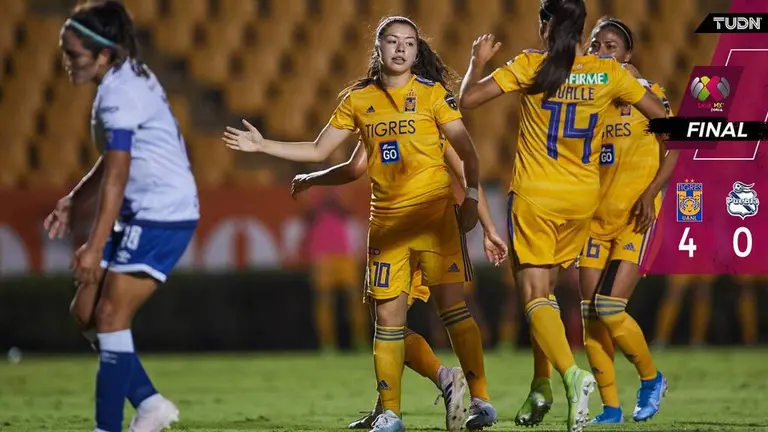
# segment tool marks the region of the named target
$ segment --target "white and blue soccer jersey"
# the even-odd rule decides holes
[[[191,239],[200,216],[197,189],[185,147],[185,143],[161,85],[153,74],[148,77],[139,76],[133,69],[130,61],[126,61],[121,67],[110,70],[99,85],[93,106],[91,123],[94,142],[101,152],[122,151],[131,153],[130,173],[125,189],[123,203],[113,236],[106,245],[102,266],[116,272],[135,273],[146,273],[161,282],[165,281],[169,272],[182,256]]]

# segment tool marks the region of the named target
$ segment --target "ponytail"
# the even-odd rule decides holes
[[[576,49],[580,44],[586,18],[586,9],[583,0],[543,0],[540,12],[540,18],[543,23],[548,23],[548,28],[546,40],[547,55],[538,70],[531,85],[526,90],[526,94],[544,94],[544,99],[550,99],[568,79],[576,57]]]

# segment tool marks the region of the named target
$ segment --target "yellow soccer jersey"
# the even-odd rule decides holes
[[[598,238],[610,238],[625,226],[629,219],[631,209],[640,195],[651,182],[658,171],[661,156],[659,143],[655,135],[646,133],[647,118],[630,105],[622,103],[614,105],[606,114],[606,121],[600,155],[600,173],[601,195],[600,203],[594,217],[592,227],[592,236]],[[669,103],[660,85],[653,83],[650,90],[661,99],[670,115]]]
[[[403,88],[388,90],[391,99],[381,89],[374,85],[352,91],[343,99],[330,120],[331,125],[340,129],[358,131],[368,154],[368,173],[372,184],[371,213],[373,217],[380,213],[443,199],[452,198],[451,177],[444,159],[445,148],[441,137],[440,125],[462,118],[452,94],[441,85],[415,75]]]
[[[520,126],[513,177],[510,190],[546,213],[571,219],[590,217],[597,207],[600,195],[598,162],[601,138],[605,124],[605,113],[615,99],[635,104],[645,95],[646,89],[615,60],[594,55],[576,56],[569,78],[553,97],[544,102],[543,94],[531,95],[521,93]],[[532,83],[537,71],[546,57],[546,52],[527,50],[492,73],[492,77],[504,92],[524,90]]]

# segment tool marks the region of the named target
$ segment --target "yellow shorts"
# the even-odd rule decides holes
[[[648,253],[651,240],[656,233],[656,222],[647,231],[643,233],[634,233],[635,223],[627,221],[614,236],[605,236],[601,234],[602,230],[600,221],[594,220],[591,223],[589,236],[584,244],[579,260],[579,266],[589,268],[604,269],[609,261],[616,260],[628,261],[639,265]],[[662,198],[660,193],[655,199],[656,218],[658,216],[662,203]]]
[[[361,263],[352,257],[344,256],[326,256],[314,261],[312,270],[313,286],[317,291],[325,292],[337,289],[346,289],[352,287],[359,289],[360,278],[362,272]]]
[[[508,204],[508,228],[510,239],[513,266],[527,265],[540,266],[558,265],[566,268],[574,262],[579,254],[589,231],[590,218],[571,220],[556,216],[542,214],[541,210],[523,198],[510,193]]]
[[[634,224],[630,224],[625,227],[612,240],[605,240],[593,237],[591,232],[587,240],[583,245],[583,249],[579,258],[579,267],[604,269],[609,261],[620,260],[631,262],[639,265],[643,258],[647,252],[654,226],[644,233],[634,233]]]
[[[469,260],[465,236],[460,234],[457,219],[458,208],[453,200],[442,200],[422,205],[415,209],[409,209],[400,214],[389,215],[371,220],[369,228],[366,295],[376,299],[387,299],[399,296],[401,292],[411,293],[414,273],[419,269],[421,274],[421,285],[430,286],[453,283],[462,283],[472,279],[472,268]]]
[[[422,284],[421,270],[417,270],[413,275],[410,294],[409,292],[408,303],[409,307],[418,300],[425,302],[425,303],[429,301],[430,295],[430,291],[428,287]]]
[[[408,299],[408,306],[411,306],[418,300],[428,303],[431,293],[429,287],[422,284],[421,272],[420,270],[415,272],[412,281],[412,287]],[[474,284],[468,281],[464,283],[464,289],[465,295],[471,295],[474,291]]]

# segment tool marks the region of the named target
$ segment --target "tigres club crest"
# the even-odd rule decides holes
[[[682,183],[677,183],[677,222],[702,222],[703,218],[703,184],[694,182],[691,180],[686,180]]]
[[[417,104],[417,100],[415,91],[412,88],[405,97],[404,110],[406,112],[416,113]]]
[[[742,220],[748,217],[754,216],[758,213],[759,201],[757,194],[753,189],[754,184],[747,184],[737,181],[733,185],[733,190],[729,194],[726,199],[727,210],[730,215],[740,217]]]

